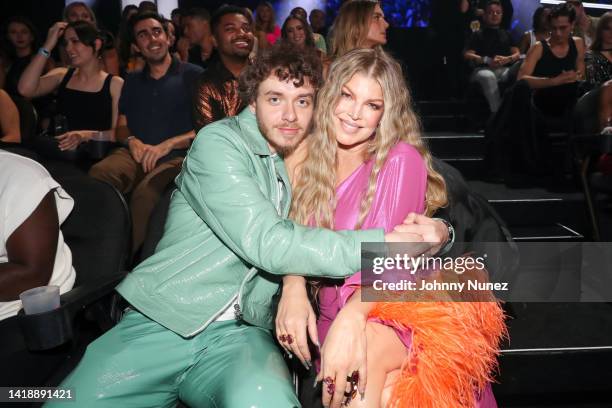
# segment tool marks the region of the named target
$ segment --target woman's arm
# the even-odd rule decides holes
[[[4,90],[0,89],[0,124],[1,134],[0,141],[4,142],[19,143],[21,140],[19,112],[8,94]]]
[[[520,41],[519,44],[519,49],[521,54],[526,54],[528,51],[530,47],[530,39],[531,37],[529,32],[525,32],[522,36]]]
[[[526,80],[531,88],[544,88],[558,85],[558,84],[555,78],[551,78],[537,77],[532,75],[538,62],[542,56],[543,47],[540,41],[528,51],[526,58],[519,69],[518,80]]]
[[[115,136],[118,120],[118,113],[119,101],[124,83],[123,79],[117,76],[114,76],[111,81],[110,89],[112,100],[112,110],[111,137],[111,141],[116,141],[116,134]]]
[[[49,57],[40,53],[36,53],[29,64],[24,71],[18,83],[18,90],[21,95],[28,98],[34,98],[48,94],[55,90],[59,85],[67,70],[66,68],[57,68],[50,71],[42,77],[41,76],[47,64]],[[56,22],[50,29],[46,40],[42,48],[50,53],[57,44],[63,33],[66,27],[67,23],[63,22]]]

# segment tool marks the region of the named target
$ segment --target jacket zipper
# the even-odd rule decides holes
[[[281,203],[281,194],[278,177],[274,165],[274,161],[273,156],[269,156],[268,161],[271,172],[273,181],[273,185],[275,186],[276,196],[276,203],[275,207],[279,216],[282,214]],[[242,308],[242,294],[245,284],[257,271],[256,267],[252,267],[249,272],[245,278],[242,282],[237,296],[235,307],[235,315],[241,318],[243,317]]]
[[[242,292],[246,283],[257,271],[256,267],[252,267],[247,274],[241,283],[238,293],[236,297],[232,297],[230,301],[226,304],[198,329],[186,337],[191,337],[197,334],[206,328],[211,323],[235,301],[234,312],[236,319],[242,319],[243,314],[241,304]],[[283,210],[280,207],[281,201],[279,183],[277,175],[274,166],[273,160],[270,155],[268,161],[271,166],[272,174],[275,176],[273,182],[276,188],[276,209],[279,216]]]

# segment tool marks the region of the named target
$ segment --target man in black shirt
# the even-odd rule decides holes
[[[110,155],[92,167],[89,173],[92,177],[110,183],[123,193],[131,193],[130,203],[133,225],[133,250],[137,251],[144,240],[148,219],[161,195],[180,171],[184,155],[195,135],[194,126],[190,116],[193,90],[202,69],[192,64],[180,62],[169,54],[169,39],[163,19],[157,13],[146,12],[135,15],[130,21],[132,41],[147,62],[143,71],[129,74],[125,81],[119,102],[119,115],[116,127],[116,140],[126,146],[114,150]]]
[[[487,4],[483,18],[484,28],[472,34],[468,42],[467,49],[464,54],[464,58],[474,66],[470,80],[480,85],[488,102],[491,112],[496,112],[501,104],[501,99],[498,82],[508,80],[509,66],[520,59],[519,49],[513,45],[510,34],[500,27],[503,16],[502,4],[497,0],[491,0]]]

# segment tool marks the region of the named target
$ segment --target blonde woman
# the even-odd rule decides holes
[[[307,332],[315,345],[321,344],[319,380],[323,380],[323,405],[337,407],[343,404],[353,407],[399,406],[404,407],[453,407],[496,406],[488,383],[499,339],[504,331],[502,312],[496,303],[469,304],[456,302],[369,303],[361,301],[360,273],[340,282],[317,282],[319,315],[315,328],[312,310],[307,300],[304,278],[291,276],[285,278],[276,324],[277,337],[282,346],[310,367],[311,360],[306,341]],[[313,132],[306,141],[307,154],[299,160],[289,158],[287,166],[294,179],[293,218],[299,222],[339,230],[348,230],[375,227],[389,229],[408,216],[414,220],[414,241],[445,242],[443,222],[428,217],[447,202],[444,180],[432,167],[432,159],[420,136],[419,123],[411,107],[412,103],[399,64],[379,48],[352,50],[332,63],[329,78],[318,95]],[[353,398],[352,387],[358,388],[362,398]]]
[[[255,20],[255,30],[258,41],[259,48],[264,49],[274,45],[281,36],[281,29],[275,22],[275,14],[273,6],[270,2],[265,1],[260,3],[259,3],[256,9]]]
[[[331,37],[330,48],[328,55],[333,59],[337,58],[352,50],[359,48],[376,48],[386,44],[387,41],[386,34],[389,25],[385,19],[384,13],[378,1],[366,0],[356,0],[345,2],[341,7],[333,25]]]

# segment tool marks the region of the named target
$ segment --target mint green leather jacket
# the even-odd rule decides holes
[[[136,267],[117,288],[123,297],[142,313],[183,337],[195,336],[232,304],[237,297],[238,306],[237,315],[248,323],[265,328],[273,328],[274,314],[273,300],[279,291],[282,275],[289,274],[320,277],[346,277],[360,270],[360,242],[380,242],[384,240],[383,229],[339,232],[301,226],[287,219],[290,205],[291,190],[284,163],[280,157],[271,153],[266,141],[259,131],[254,114],[247,108],[238,115],[208,125],[199,132],[185,159],[181,173],[176,180],[177,188],[172,198],[163,236],[154,254]]]

